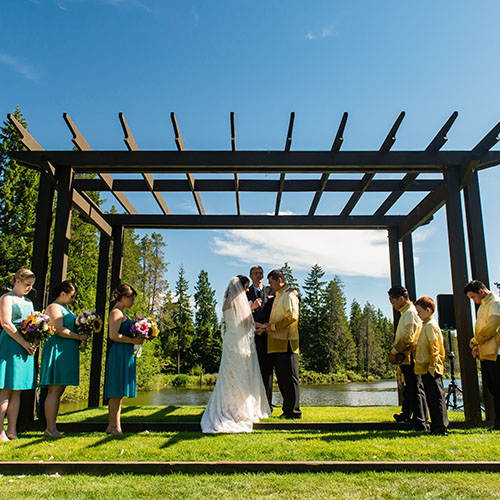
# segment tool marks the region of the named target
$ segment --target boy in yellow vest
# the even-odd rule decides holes
[[[415,363],[414,370],[416,375],[421,375],[425,393],[431,421],[431,434],[447,436],[448,419],[445,398],[445,393],[442,380],[444,369],[445,352],[442,333],[433,315],[435,310],[435,303],[430,297],[424,296],[415,302],[417,313],[423,323],[422,329],[418,338],[415,354]]]

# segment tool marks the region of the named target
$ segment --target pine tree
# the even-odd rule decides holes
[[[202,269],[198,277],[198,281],[195,287],[196,292],[194,296],[196,305],[195,324],[196,331],[192,344],[192,350],[195,363],[200,364],[206,372],[213,372],[217,371],[221,356],[222,346],[219,323],[216,311],[216,302],[214,298],[215,293],[210,284],[208,277],[208,273]]]
[[[288,262],[284,262],[286,263],[280,268],[280,270],[283,274],[286,282],[289,287],[294,288],[300,295],[300,288],[298,283],[293,274],[293,269],[289,266]]]
[[[336,371],[339,369],[351,370],[357,366],[356,347],[347,320],[345,311],[346,301],[343,290],[344,285],[337,275],[328,283],[327,292],[327,306],[329,315],[328,328],[331,333],[331,342],[327,345],[330,371]]]
[[[36,207],[38,196],[39,173],[34,170],[20,166],[8,156],[8,152],[26,150],[18,140],[21,136],[10,122],[5,121],[0,130],[0,282],[6,282],[11,274],[21,267],[30,267],[33,249],[34,229],[36,218]],[[18,106],[13,113],[14,117],[27,129],[28,125]]]
[[[349,325],[352,337],[356,347],[357,358],[356,369],[359,372],[361,372],[363,368],[363,364],[361,360],[360,353],[360,341],[361,337],[362,321],[363,315],[362,310],[358,302],[354,299],[351,304],[351,310],[350,314]]]
[[[358,354],[359,366],[363,368],[364,373],[367,377],[372,376],[381,377],[384,372],[385,359],[384,358],[382,348],[380,344],[380,340],[377,335],[377,322],[375,310],[371,304],[366,303],[362,314]]]
[[[194,332],[193,317],[190,301],[190,296],[188,293],[189,282],[185,278],[183,266],[181,264],[176,285],[176,301],[174,305],[174,312],[173,317],[174,329],[176,340],[177,373],[180,373],[182,366],[188,368],[190,349]]]
[[[301,337],[301,347],[302,357],[304,364],[307,369],[322,372],[328,372],[330,368],[330,360],[325,354],[325,345],[329,345],[330,341],[328,327],[328,311],[326,303],[327,294],[325,286],[326,282],[321,280],[325,274],[321,267],[316,264],[311,269],[304,283],[304,291],[299,320],[299,329]]]

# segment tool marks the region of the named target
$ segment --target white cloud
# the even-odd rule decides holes
[[[335,26],[336,25],[332,24],[316,32],[310,31],[308,31],[306,35],[306,39],[310,40],[317,39],[321,39],[329,37],[332,37],[336,35],[335,28]]]
[[[16,72],[26,77],[31,80],[36,80],[40,77],[34,70],[14,57],[6,54],[0,54],[0,63],[4,63],[10,67]]]
[[[214,253],[230,257],[246,264],[258,262],[267,267],[280,267],[286,261],[293,269],[308,270],[313,264],[319,264],[325,272],[333,274],[381,278],[389,276],[389,255],[387,243],[387,235],[386,231],[335,230],[232,230],[218,232],[211,243],[211,248]]]

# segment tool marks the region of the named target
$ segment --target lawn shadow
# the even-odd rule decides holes
[[[115,440],[124,441],[131,437],[133,437],[137,436],[137,433],[124,433],[120,435],[107,434],[97,441],[86,446],[86,448],[92,448],[107,444],[108,443]]]
[[[165,449],[178,443],[181,442],[196,440],[206,438],[201,432],[189,432],[181,431],[183,432],[178,432],[174,434],[167,439],[164,444],[160,446],[160,449]]]

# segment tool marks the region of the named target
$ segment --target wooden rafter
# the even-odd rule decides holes
[[[241,215],[240,197],[239,192],[239,181],[238,174],[236,171],[234,174],[234,188],[236,200],[237,215]],[[235,123],[235,119],[234,112],[231,112],[230,115],[231,139],[231,151],[236,151],[236,142]]]
[[[171,213],[161,193],[154,190],[154,179],[151,173],[142,173],[143,178],[147,185],[149,190],[153,195],[158,204],[162,211],[166,215],[170,215]],[[138,151],[139,149],[127,123],[123,113],[119,113],[119,117],[124,133],[124,141],[129,151]]]
[[[325,173],[321,175],[320,184],[320,188],[315,194],[309,210],[308,215],[314,215],[322,195],[324,191],[328,181],[330,173]],[[334,141],[332,145],[331,151],[335,152],[339,151],[343,143],[343,136],[348,116],[348,112],[344,112]]]
[[[345,216],[349,215],[352,211],[364,192],[366,191],[373,178],[376,174],[372,172],[364,174],[362,181],[362,188],[360,191],[353,193],[343,209],[340,215]],[[396,140],[396,134],[406,113],[401,112],[379,150],[379,152],[384,153],[390,151]]]
[[[194,176],[191,172],[186,172],[186,176],[197,208],[200,215],[205,215],[205,211],[199,194],[195,188],[195,181]],[[174,130],[175,137],[175,141],[178,151],[185,153],[185,148],[180,131],[176,118],[175,113],[171,112],[171,119]]]
[[[404,189],[392,192],[374,213],[375,216],[385,215],[395,203],[399,200],[403,193],[409,190],[415,180],[416,180],[419,174],[411,174],[407,174],[403,179],[403,188]],[[447,134],[458,116],[458,112],[455,111],[431,141],[425,150],[429,152],[435,151],[439,151],[448,139]]]
[[[138,214],[134,208],[124,193],[113,190],[113,179],[111,174],[99,172],[98,175],[108,186],[116,199],[129,214]],[[81,133],[67,113],[63,113],[63,117],[73,136],[72,141],[79,151],[92,151],[92,149]]]
[[[295,113],[291,111],[285,146],[284,151],[289,152],[291,148],[293,127],[294,123]],[[283,171],[280,175],[280,186],[277,194],[276,201],[275,212],[275,216],[278,216],[279,214],[280,205],[285,181],[285,175],[286,175]]]

